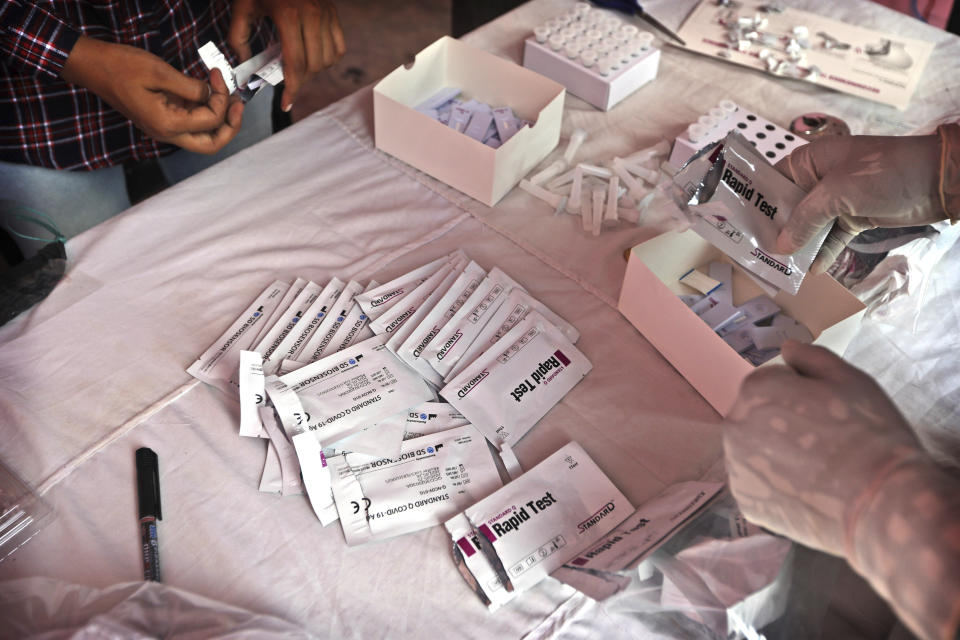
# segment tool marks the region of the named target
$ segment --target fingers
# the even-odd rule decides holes
[[[274,10],[273,16],[280,39],[283,58],[284,88],[281,104],[284,111],[289,111],[306,79],[337,62],[346,50],[343,34],[336,11],[332,3],[305,2],[300,7],[286,6]]]
[[[281,109],[288,112],[291,108],[302,83],[306,69],[306,58],[305,45],[298,10],[293,7],[284,7],[274,13],[273,18],[280,39],[282,52],[284,83],[284,90],[281,102]]]
[[[836,384],[849,383],[853,378],[864,375],[857,369],[829,350],[823,347],[800,343],[789,339],[781,348],[781,354],[785,362],[789,366],[801,376],[817,379]]]
[[[813,274],[818,274],[826,272],[833,264],[839,256],[843,250],[852,240],[857,235],[844,230],[839,224],[835,224],[825,239],[815,259],[810,268],[809,272]]]
[[[228,34],[228,43],[242,63],[252,56],[252,51],[249,45],[251,26],[257,18],[254,4],[254,0],[234,0],[231,11],[231,21]]]
[[[191,151],[208,155],[218,152],[230,142],[240,130],[242,123],[243,104],[237,99],[233,99],[227,109],[225,119],[220,126],[215,129],[201,132],[186,132],[173,137],[166,141]]]
[[[835,201],[835,188],[825,180],[816,185],[794,208],[779,235],[777,241],[777,252],[784,254],[792,254],[804,246],[839,214],[838,207]]]
[[[158,58],[152,66],[152,77],[147,88],[155,90],[162,90],[191,102],[201,104],[206,103],[211,94],[211,89],[208,83],[184,74]]]

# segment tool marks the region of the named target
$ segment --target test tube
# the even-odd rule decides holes
[[[576,38],[578,34],[577,35],[577,30],[571,27],[565,27],[560,30],[560,35],[566,40],[571,40]]]
[[[691,142],[696,143],[707,137],[709,130],[703,125],[698,122],[688,125],[687,132],[687,137]]]
[[[728,114],[722,108],[718,107],[714,107],[709,110],[708,115],[714,118],[718,121],[725,119]]]
[[[698,123],[699,123],[709,130],[717,126],[719,123],[718,119],[713,117],[709,115],[703,115],[698,118]]]
[[[588,68],[592,66],[596,63],[597,59],[597,55],[595,51],[590,50],[586,50],[580,52],[580,60],[583,65]]]
[[[554,34],[549,37],[548,42],[551,49],[557,51],[563,48],[565,41],[564,37],[559,34]]]
[[[549,28],[544,25],[540,25],[534,29],[534,35],[538,43],[545,43],[549,37],[551,32]]]
[[[618,219],[618,202],[620,195],[619,176],[613,175],[608,184],[606,211],[604,215],[604,222],[616,222]]]
[[[737,104],[733,101],[729,99],[723,99],[718,103],[718,107],[724,111],[728,115],[734,113],[738,108]]]
[[[574,214],[580,213],[582,204],[582,194],[583,174],[579,167],[575,171],[571,191],[567,201],[566,212]]]
[[[642,50],[646,50],[650,48],[654,40],[654,35],[647,31],[642,31],[635,37],[640,44]]]
[[[573,59],[577,59],[581,51],[581,47],[575,42],[568,42],[566,45],[564,50],[567,57]]]

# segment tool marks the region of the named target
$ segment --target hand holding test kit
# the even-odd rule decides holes
[[[830,228],[825,226],[808,244],[793,255],[775,254],[776,238],[789,218],[792,210],[807,194],[776,170],[738,133],[730,133],[719,143],[706,147],[691,159],[674,177],[674,197],[678,205],[691,216],[694,230],[770,286],[795,295]]]

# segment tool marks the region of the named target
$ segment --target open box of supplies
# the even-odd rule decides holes
[[[374,114],[376,147],[492,207],[558,144],[560,132],[564,95],[563,86],[512,62],[464,44],[450,37],[442,37],[419,53],[410,68],[400,66],[374,86]],[[495,107],[509,106],[519,118],[535,122],[532,126],[522,128],[496,150],[417,111],[413,108],[445,87],[462,88],[462,98],[472,98]]]
[[[721,415],[726,415],[732,406],[742,381],[755,367],[732,348],[683,303],[677,295],[698,293],[678,280],[693,267],[706,271],[706,265],[713,261],[732,262],[727,256],[694,232],[689,230],[681,233],[666,232],[631,249],[618,307],[620,311],[645,337]],[[773,298],[782,311],[807,327],[815,338],[814,343],[842,354],[860,323],[865,306],[854,295],[826,274],[807,276],[796,296],[781,291]],[[733,303],[738,305],[765,292],[734,262]],[[778,356],[768,362],[783,364],[782,358]]]

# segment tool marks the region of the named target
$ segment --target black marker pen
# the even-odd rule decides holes
[[[159,560],[159,551],[156,521],[162,519],[159,482],[158,458],[155,452],[146,447],[136,450],[136,461],[140,527],[144,573],[144,580],[161,582]]]

